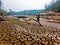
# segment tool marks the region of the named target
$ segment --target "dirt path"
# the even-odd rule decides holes
[[[48,20],[44,19],[43,20],[41,17],[40,22],[42,25],[51,26],[52,28],[60,30],[60,24],[58,23],[49,22]],[[31,23],[38,24],[36,21],[32,20],[28,21],[25,22]],[[37,19],[35,18],[34,18],[35,20]]]
[[[40,22],[43,26],[44,25],[50,26],[56,29],[60,29],[60,24],[58,23],[54,23],[50,22],[42,21],[43,20],[42,18]]]

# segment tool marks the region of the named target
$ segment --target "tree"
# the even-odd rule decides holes
[[[52,0],[51,5],[48,5],[46,9],[46,5],[45,7],[45,11],[53,11],[60,12],[60,0]],[[55,1],[56,1],[56,2],[55,3]]]

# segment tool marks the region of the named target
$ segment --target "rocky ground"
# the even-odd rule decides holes
[[[0,45],[60,45],[60,30],[55,29],[49,26],[44,26],[46,25],[40,26],[38,24],[34,24],[26,22],[19,21],[18,19],[8,18],[6,18],[6,21],[0,23]]]

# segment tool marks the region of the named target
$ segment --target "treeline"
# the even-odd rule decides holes
[[[16,12],[10,11],[12,12],[8,12],[8,14],[13,15],[35,15],[39,14],[43,12],[49,11],[60,12],[60,0],[51,0],[53,1],[49,4],[45,4],[45,9],[41,10],[27,10]]]
[[[42,10],[24,10],[26,11],[21,11],[14,14],[21,15],[21,14],[24,15],[35,15],[39,14]]]
[[[51,0],[54,2],[51,2],[51,3],[47,5],[46,3],[45,8],[44,12],[45,11],[51,11],[60,12],[60,0],[55,0],[55,3],[54,0]]]
[[[23,11],[15,12],[11,11],[13,12],[8,12],[8,14],[13,15],[36,15],[41,13],[43,11],[41,10],[25,10]]]

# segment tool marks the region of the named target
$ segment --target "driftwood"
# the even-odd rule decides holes
[[[0,22],[5,21],[4,16],[0,16]]]

